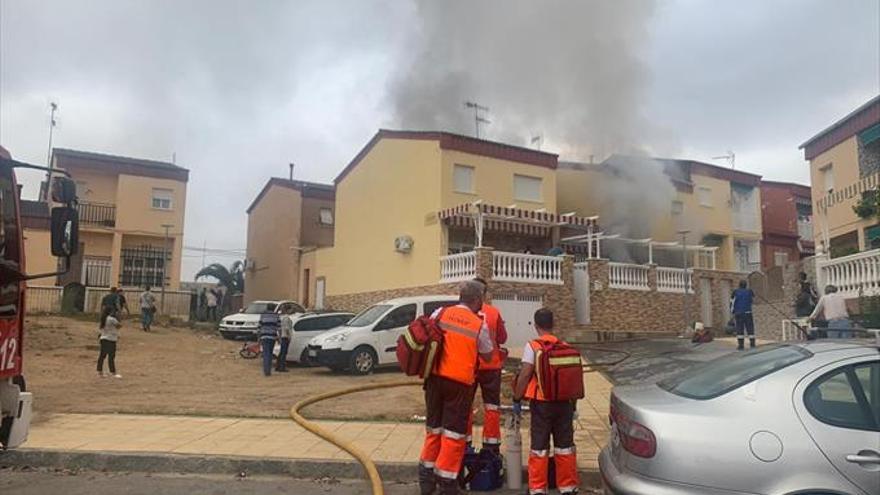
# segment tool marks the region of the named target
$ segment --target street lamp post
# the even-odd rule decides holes
[[[688,266],[687,245],[686,243],[689,230],[681,230],[677,232],[681,237],[682,249],[682,257],[684,272],[684,290],[683,309],[684,331],[686,334],[690,327],[689,322],[689,303],[688,299],[690,282],[688,271]]]

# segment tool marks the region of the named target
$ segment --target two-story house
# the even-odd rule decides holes
[[[93,287],[141,287],[148,285],[176,290],[179,286],[188,170],[171,163],[56,148],[52,152],[53,168],[67,170],[76,183],[79,200],[80,250],[71,261],[71,270],[55,282],[59,285],[76,282]],[[35,229],[27,234],[33,242],[25,246],[29,255],[40,259],[40,251],[49,251],[45,246],[39,246],[37,241],[48,238]]]
[[[245,301],[286,299],[307,302],[312,300],[310,293],[313,276],[310,269],[300,270],[300,261],[302,254],[318,248],[332,245],[335,219],[334,208],[334,186],[302,181],[271,177],[246,211],[248,215]]]
[[[694,248],[688,250],[688,266],[748,273],[760,269],[761,263],[760,241],[762,236],[760,200],[760,175],[691,160],[665,159],[619,155],[613,155],[603,162],[594,164],[569,162],[561,162],[558,172],[559,204],[560,211],[592,212],[603,218],[615,218],[620,210],[629,208],[629,215],[616,227],[627,228],[636,223],[646,226],[637,236],[654,239],[658,244],[681,241],[682,233],[686,231],[685,242]],[[680,267],[682,256],[674,248],[671,253],[660,250],[653,254],[653,261]],[[626,255],[644,263],[647,259],[644,249],[640,251],[627,250]],[[620,251],[605,250],[611,255]]]
[[[875,268],[880,260],[880,225],[876,203],[876,198],[880,189],[880,96],[876,96],[801,145],[805,158],[810,164],[814,221],[813,233],[819,258],[816,275],[820,286],[833,284],[846,294],[853,296],[863,293],[876,293],[880,288],[880,276]]]
[[[784,266],[790,262],[795,262],[815,254],[813,236],[811,187],[798,184],[763,180],[761,186],[763,236],[762,241],[762,266],[765,271],[775,266]]]

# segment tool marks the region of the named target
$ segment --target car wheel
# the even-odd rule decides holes
[[[363,346],[355,349],[352,353],[350,360],[349,368],[353,374],[360,375],[367,375],[373,371],[377,364],[377,357],[373,349],[368,346]]]
[[[301,354],[299,360],[299,362],[300,366],[307,367],[312,367],[314,363],[312,362],[310,357],[308,355],[308,350],[304,349]]]

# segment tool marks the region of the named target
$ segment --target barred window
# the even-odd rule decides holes
[[[170,254],[163,249],[147,245],[135,247],[124,247],[121,251],[122,264],[120,286],[160,286],[164,283],[165,273],[165,262],[170,260]]]

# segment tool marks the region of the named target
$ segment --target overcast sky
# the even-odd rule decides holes
[[[633,149],[667,157],[705,160],[734,150],[737,167],[773,179],[809,183],[808,167],[797,145],[880,92],[880,0],[731,0],[488,2],[457,1],[425,3],[404,0],[278,1],[70,1],[0,0],[0,143],[18,159],[41,165],[47,160],[48,102],[59,102],[55,146],[170,161],[190,169],[184,244],[219,249],[244,250],[248,206],[270,175],[287,177],[287,162],[295,162],[298,179],[329,182],[380,127],[440,128],[469,133],[472,121],[461,101],[472,98],[490,107],[486,137],[523,145],[540,133],[546,149],[573,160]],[[183,277],[189,279],[202,264],[201,253],[185,250]],[[35,197],[38,177],[26,173],[26,197]],[[232,262],[234,258],[208,256],[208,261]]]

